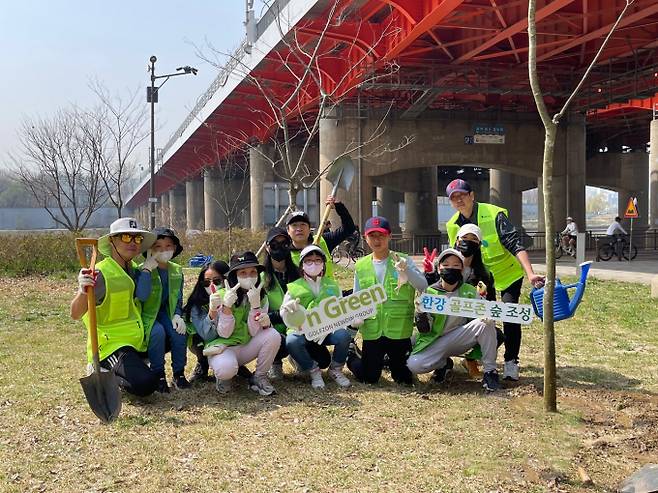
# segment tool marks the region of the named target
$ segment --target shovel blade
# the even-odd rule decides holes
[[[91,409],[100,420],[105,423],[110,423],[118,417],[121,409],[121,395],[117,379],[113,372],[95,372],[90,375],[79,380],[86,398]]]
[[[353,162],[351,158],[347,156],[343,156],[332,164],[326,175],[326,179],[336,186],[337,182],[337,188],[340,188],[346,191],[349,189],[355,174],[355,170]]]

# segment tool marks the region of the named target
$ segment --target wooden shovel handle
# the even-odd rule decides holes
[[[96,372],[100,372],[100,363],[98,349],[98,339],[97,328],[95,291],[93,286],[87,287],[88,317],[89,333],[91,341],[91,345],[94,370]],[[76,248],[80,264],[82,268],[89,268],[93,275],[97,258],[97,239],[87,238],[76,238]],[[88,266],[85,251],[85,247],[92,247],[91,257]]]

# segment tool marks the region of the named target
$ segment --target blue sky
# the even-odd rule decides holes
[[[83,106],[92,104],[94,96],[87,87],[90,78],[98,78],[113,92],[125,93],[138,88],[145,104],[145,88],[148,83],[147,63],[151,55],[157,55],[156,73],[172,72],[180,65],[190,65],[199,68],[199,76],[184,76],[170,80],[162,90],[156,116],[160,130],[156,136],[156,147],[162,147],[216,75],[216,69],[199,58],[193,44],[206,49],[208,40],[219,50],[228,50],[237,47],[244,35],[244,0],[135,1],[117,0],[113,2],[94,0],[25,0],[21,2],[0,0],[0,44],[3,48],[0,105],[0,166],[4,167],[6,154],[17,146],[16,131],[24,117],[35,116],[49,117],[59,108],[75,104]],[[256,2],[259,9],[263,2]]]

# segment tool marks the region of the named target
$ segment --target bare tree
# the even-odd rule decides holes
[[[545,129],[545,136],[542,171],[545,221],[545,234],[547,239],[553,238],[555,233],[554,226],[552,183],[553,175],[553,158],[558,125],[575,96],[583,85],[587,77],[603,51],[612,34],[634,0],[626,0],[626,5],[618,17],[594,58],[584,73],[579,83],[564,104],[560,111],[551,118],[540,86],[537,65],[536,0],[529,0],[528,9],[529,68],[529,80],[536,106]],[[544,407],[547,412],[557,412],[555,340],[553,307],[555,283],[555,252],[547,242],[546,253],[546,266],[547,272],[544,295],[543,306],[549,308],[544,310],[543,314],[544,336]]]
[[[127,184],[135,176],[136,168],[136,156],[139,148],[149,134],[146,124],[147,120],[147,108],[138,97],[139,92],[137,89],[124,96],[111,94],[105,86],[98,80],[91,80],[89,86],[99,100],[99,106],[89,113],[89,117],[94,120],[98,131],[102,132],[102,141],[97,142],[102,148],[97,150],[102,158],[102,180],[109,199],[117,211],[117,217],[121,217],[124,205]],[[101,133],[97,132],[97,137],[101,137]]]
[[[87,115],[76,110],[61,110],[51,119],[28,119],[23,122],[19,130],[19,154],[10,155],[10,159],[13,163],[15,178],[32,194],[39,205],[44,208],[56,223],[73,232],[78,232],[84,229],[92,214],[106,203],[107,193],[103,184],[101,158],[88,143],[87,135],[97,133],[93,126],[97,123]]]
[[[386,132],[389,109],[370,135],[358,136],[346,144],[344,151],[333,157],[332,161],[319,170],[312,169],[307,165],[308,153],[318,134],[321,120],[330,114],[363,84],[394,76],[399,67],[394,63],[387,63],[376,70],[372,65],[378,50],[385,45],[385,40],[398,32],[398,28],[392,25],[372,25],[358,20],[349,22],[358,34],[349,39],[343,35],[338,42],[332,34],[333,30],[340,31],[347,21],[348,1],[334,0],[329,3],[327,14],[320,19],[294,27],[287,21],[283,12],[275,12],[274,22],[280,33],[281,45],[269,49],[267,63],[277,64],[278,81],[265,77],[244,64],[241,54],[224,53],[210,46],[215,57],[210,58],[197,48],[197,53],[203,59],[221,69],[221,60],[227,59],[233,73],[248,82],[263,103],[250,107],[252,128],[265,137],[259,142],[251,135],[238,129],[222,130],[210,123],[204,123],[217,138],[231,147],[241,149],[254,149],[269,165],[275,177],[288,185],[289,207],[287,211],[296,209],[296,199],[299,192],[315,186],[335,161],[344,156],[363,157],[367,154],[371,158],[401,149],[413,141],[413,136],[404,138],[397,144],[376,144]],[[345,68],[338,76],[330,75],[328,67],[338,64]],[[275,153],[263,152],[259,144],[268,143]],[[268,9],[276,8],[277,2],[265,2]]]

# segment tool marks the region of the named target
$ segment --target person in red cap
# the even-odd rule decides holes
[[[492,273],[503,302],[518,303],[525,273],[533,286],[543,286],[544,278],[534,272],[527,253],[516,228],[509,220],[507,210],[492,204],[476,202],[471,186],[463,179],[454,179],[446,186],[446,194],[456,212],[446,224],[450,245],[454,245],[459,229],[465,224],[473,223],[479,226],[482,236],[481,252],[485,265]],[[516,381],[519,377],[519,355],[521,340],[521,325],[505,322],[504,327],[505,341],[504,368],[503,379]]]
[[[368,288],[375,284],[382,284],[386,290],[387,300],[378,306],[376,315],[366,320],[353,323],[352,326],[360,331],[363,339],[361,358],[352,352],[348,358],[348,367],[359,381],[370,383],[377,383],[382,373],[385,355],[389,357],[389,367],[393,378],[397,383],[412,384],[412,375],[406,363],[411,351],[411,337],[414,325],[414,300],[416,291],[424,291],[428,285],[426,280],[411,258],[404,254],[391,251],[389,247],[391,231],[388,219],[378,216],[369,218],[365,225],[365,237],[372,253],[358,260],[355,265],[354,292]]]

